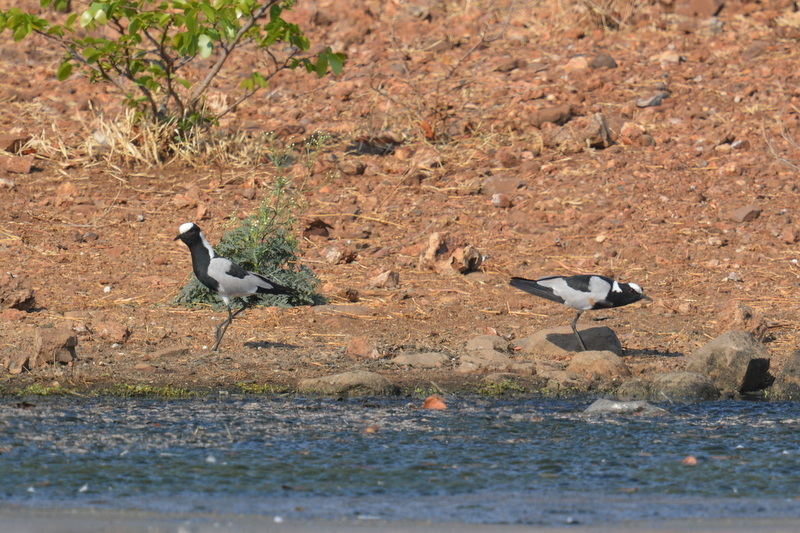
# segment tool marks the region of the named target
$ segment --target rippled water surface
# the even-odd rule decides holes
[[[416,410],[408,399],[339,401],[303,399],[232,398],[183,401],[102,399],[36,398],[33,407],[6,399],[0,405],[0,495],[5,505],[45,508],[60,507],[131,509],[161,512],[211,512],[252,514],[291,519],[341,519],[362,518],[554,525],[571,523],[604,524],[628,520],[727,516],[800,517],[800,413],[796,404],[734,402],[664,405],[666,415],[647,417],[632,415],[588,417],[581,414],[590,402],[449,400],[447,411]],[[697,459],[695,466],[682,464],[687,455]]]

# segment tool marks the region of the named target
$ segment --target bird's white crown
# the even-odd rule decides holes
[[[179,229],[179,233],[182,234],[187,232],[191,230],[195,225],[193,222],[188,222],[183,224],[182,224]]]
[[[629,283],[628,285],[635,291],[640,294],[642,294],[642,289],[638,284],[634,283]]]

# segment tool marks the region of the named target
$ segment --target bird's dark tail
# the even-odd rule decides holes
[[[533,294],[537,294],[541,292],[542,288],[537,282],[537,280],[532,280],[524,278],[518,277],[512,277],[509,284],[513,287]]]
[[[564,303],[563,299],[553,294],[553,289],[540,285],[537,280],[533,280],[516,277],[512,277],[510,281],[511,286],[531,294],[553,301],[560,303]]]

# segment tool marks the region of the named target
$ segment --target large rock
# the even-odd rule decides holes
[[[25,282],[20,278],[9,273],[0,274],[0,309],[12,308],[24,311],[30,311],[35,305],[35,297],[33,289],[27,287]]]
[[[745,393],[761,390],[771,385],[774,378],[769,373],[770,360],[768,351],[752,334],[742,331],[730,331],[720,336],[698,349],[690,357],[685,371],[698,373],[708,376],[715,385],[725,393]]]
[[[459,357],[460,364],[455,371],[462,373],[466,373],[489,370],[495,371],[508,369],[513,365],[513,361],[506,355],[496,350],[490,349],[467,351]]]
[[[400,366],[407,366],[417,368],[429,368],[440,367],[446,365],[450,359],[448,355],[437,352],[425,352],[421,353],[400,353],[390,361]]]
[[[494,335],[480,335],[470,339],[466,344],[465,349],[468,351],[476,351],[491,350],[504,351],[508,349],[508,342],[500,336]]]
[[[719,398],[720,391],[709,378],[702,374],[687,372],[671,372],[667,373],[656,374],[647,378],[637,378],[626,381],[616,390],[615,397],[620,400],[626,401],[637,400],[660,401],[688,401],[711,400]]]
[[[582,349],[570,326],[568,325],[542,330],[537,332],[532,335],[515,340],[514,344],[522,354],[534,354],[546,356],[558,356],[573,352],[578,352]],[[622,355],[622,346],[616,334],[609,327],[582,327],[578,324],[577,328],[588,351],[609,351],[617,355]]]
[[[776,379],[772,391],[776,400],[791,400],[795,401],[800,400],[800,348],[790,355]]]
[[[620,356],[610,351],[587,351],[576,353],[567,368],[567,371],[586,376],[595,379],[600,379],[606,381],[611,381],[630,376],[631,372]]]
[[[605,399],[598,399],[587,408],[583,413],[587,415],[614,415],[625,414],[648,415],[657,415],[666,414],[668,411],[650,404],[645,401],[617,401]]]
[[[34,333],[32,351],[22,351],[10,357],[7,366],[8,372],[12,374],[18,374],[25,370],[29,371],[46,364],[70,364],[77,359],[75,348],[78,344],[77,336],[69,327],[58,327],[54,328],[39,328]]]
[[[366,371],[352,371],[319,378],[312,378],[301,380],[298,385],[299,391],[304,393],[343,397],[370,396],[382,396],[399,394],[399,388],[386,378],[378,374]]]

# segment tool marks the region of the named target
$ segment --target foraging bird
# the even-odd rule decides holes
[[[608,277],[597,275],[575,275],[571,276],[549,276],[534,280],[517,277],[511,277],[510,285],[514,287],[543,298],[563,304],[578,311],[577,315],[570,325],[579,341],[581,348],[585,351],[586,347],[576,328],[576,324],[582,313],[586,310],[609,308],[624,306],[638,301],[642,299],[651,300],[648,296],[644,295],[640,286],[634,283],[620,283]]]
[[[250,272],[228,259],[218,256],[197,225],[191,222],[180,225],[178,236],[174,240],[180,239],[187,245],[191,254],[193,271],[198,280],[209,289],[219,295],[227,307],[229,317],[217,326],[216,333],[216,342],[211,351],[217,350],[227,328],[235,317],[249,306],[249,301],[245,298],[257,294],[293,294],[293,290],[278,284],[257,273]],[[238,298],[243,299],[244,305],[234,313],[231,309],[231,300]]]

